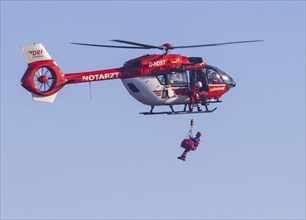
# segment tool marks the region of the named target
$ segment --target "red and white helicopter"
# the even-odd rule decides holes
[[[113,40],[112,41],[130,45],[128,46],[105,45],[81,43],[71,43],[74,44],[88,46],[133,49],[156,49],[163,50],[164,54],[145,55],[128,61],[120,68],[65,74],[51,57],[42,44],[36,44],[25,46],[22,49],[28,65],[28,67],[21,80],[21,85],[32,94],[33,100],[44,102],[53,102],[59,90],[68,84],[80,83],[97,81],[115,79],[121,79],[125,87],[134,98],[143,104],[151,106],[151,110],[148,112],[140,112],[145,115],[160,114],[176,114],[199,113],[213,112],[216,108],[209,110],[207,105],[210,103],[221,102],[220,97],[236,85],[233,79],[227,74],[218,68],[206,64],[201,57],[189,57],[176,54],[169,54],[170,51],[177,48],[186,48],[216,46],[230,44],[258,42],[263,40],[242,41],[221,43],[184,46],[173,46],[167,43],[161,46],[157,46],[145,44],[122,40]],[[170,111],[154,112],[153,110],[155,106],[166,106],[170,107]],[[192,105],[201,105],[205,107],[205,110],[192,111]],[[174,110],[175,105],[183,105],[183,109],[178,111]]]

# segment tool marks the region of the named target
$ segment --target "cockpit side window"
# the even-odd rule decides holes
[[[224,83],[222,77],[218,72],[213,69],[208,69],[206,70],[208,82],[210,84],[219,84]]]

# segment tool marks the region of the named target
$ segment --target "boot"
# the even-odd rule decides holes
[[[181,157],[176,157],[179,159],[185,161],[185,157],[179,156]]]

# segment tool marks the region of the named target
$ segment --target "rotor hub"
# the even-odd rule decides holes
[[[165,52],[165,54],[169,54],[170,50],[174,49],[174,48],[171,44],[167,43],[166,43],[162,45],[162,47]]]
[[[167,48],[168,49],[172,49],[173,47],[171,44],[167,43],[166,43],[162,45],[165,49]]]
[[[37,80],[41,83],[47,83],[49,79],[48,80],[48,76],[44,75],[44,76],[37,77],[39,78]]]

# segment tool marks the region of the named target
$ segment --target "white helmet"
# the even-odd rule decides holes
[[[196,87],[201,88],[202,86],[202,82],[198,81],[195,85]]]

